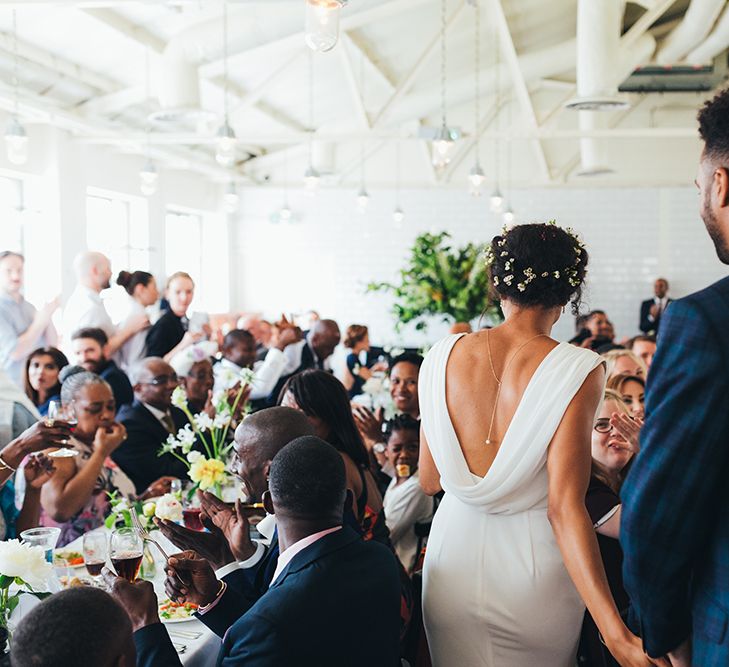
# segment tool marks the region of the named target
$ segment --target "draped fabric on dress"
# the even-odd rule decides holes
[[[471,473],[464,457],[446,406],[446,367],[450,352],[462,334],[446,337],[431,349],[420,371],[419,390],[422,424],[445,494],[433,522],[424,567],[424,619],[434,667],[566,667],[574,665],[584,606],[567,572],[547,516],[547,449],[567,408],[590,372],[602,363],[598,354],[562,342],[549,352],[531,378],[487,475],[483,478]]]

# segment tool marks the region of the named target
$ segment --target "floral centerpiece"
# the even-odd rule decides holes
[[[0,651],[7,641],[8,637],[8,621],[12,612],[18,605],[22,593],[29,593],[41,599],[51,594],[43,591],[47,586],[47,581],[53,570],[52,564],[46,561],[45,552],[41,546],[32,546],[21,542],[17,539],[0,542]],[[14,593],[10,594],[10,587],[14,582],[20,589]]]
[[[213,489],[220,498],[222,491],[222,487],[227,480],[226,465],[232,442],[228,437],[231,426],[240,414],[243,418],[249,409],[244,399],[253,380],[253,372],[249,369],[244,369],[236,374],[235,382],[231,388],[218,391],[212,397],[212,415],[205,411],[194,415],[190,412],[185,391],[180,387],[176,388],[172,398],[173,405],[183,410],[190,422],[175,435],[171,434],[161,448],[158,455],[171,454],[184,463],[188,469],[188,475],[194,484],[191,493],[197,488],[204,490]],[[201,443],[204,453],[193,448],[197,442]],[[223,386],[230,386],[230,381],[226,381]]]

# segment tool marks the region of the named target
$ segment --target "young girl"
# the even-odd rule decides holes
[[[386,423],[385,436],[387,444],[385,454],[390,467],[395,470],[395,475],[388,487],[383,500],[386,523],[395,552],[406,570],[411,573],[417,558],[417,538],[414,528],[416,523],[430,522],[433,515],[433,499],[426,495],[421,489],[418,476],[419,438],[420,422],[407,414],[401,414]]]

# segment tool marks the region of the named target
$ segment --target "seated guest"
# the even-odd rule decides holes
[[[344,460],[347,480],[347,487],[352,493],[352,510],[362,529],[365,539],[375,539],[389,544],[382,514],[382,497],[371,471],[368,453],[355,424],[346,391],[343,386],[333,375],[319,370],[309,369],[291,377],[283,387],[280,401],[281,405],[299,410],[307,416],[315,429],[315,434],[336,448]]]
[[[654,284],[654,297],[641,303],[639,328],[645,334],[656,334],[659,328],[661,317],[672,300],[667,296],[669,287],[668,281],[663,278],[658,278]]]
[[[26,394],[36,407],[41,416],[47,416],[48,407],[51,400],[60,401],[60,393],[61,385],[59,379],[59,371],[69,364],[68,360],[63,352],[55,348],[38,348],[32,352],[26,361],[24,373],[24,388]]]
[[[113,360],[107,358],[108,344],[108,338],[105,332],[99,328],[84,328],[74,332],[71,337],[71,345],[76,363],[88,371],[97,374],[111,386],[118,409],[131,403],[134,397],[131,384],[127,376],[116,364]]]
[[[253,386],[249,397],[254,403],[254,407],[269,396],[279,381],[286,364],[284,352],[288,347],[299,342],[301,338],[301,332],[295,327],[277,328],[275,333],[269,340],[270,345],[263,360],[257,360],[255,340],[251,333],[242,329],[231,330],[224,338],[222,348],[223,358],[214,366],[216,390],[229,389],[239,382],[239,374],[245,368],[254,370]]]
[[[608,380],[611,376],[623,373],[645,377],[647,373],[647,369],[643,361],[627,349],[613,349],[601,355],[606,362],[606,372]]]
[[[170,365],[159,357],[150,357],[140,362],[132,369],[131,376],[134,392],[134,402],[119,410],[118,419],[126,430],[127,436],[125,443],[113,452],[112,458],[133,482],[138,493],[142,493],[150,484],[159,478],[166,476],[184,479],[187,475],[187,466],[169,452],[159,457],[157,452],[170,434],[175,434],[189,422],[183,411],[172,405],[172,394],[179,383],[178,376]]]
[[[262,319],[256,314],[245,314],[238,319],[237,324],[237,329],[247,330],[255,339],[255,344],[256,360],[264,360],[268,351],[271,337],[273,332],[273,328],[270,323]]]
[[[209,563],[193,552],[185,552],[169,559],[169,571],[191,582],[183,598],[201,604],[201,617],[214,602],[219,615],[224,612],[231,621],[218,658],[218,665],[316,665],[320,667],[363,667],[399,665],[400,585],[396,560],[384,546],[363,542],[357,533],[342,523],[347,493],[344,465],[336,450],[319,439],[311,436],[292,441],[275,456],[270,468],[269,493],[264,494],[265,509],[276,517],[281,552],[270,588],[251,607],[246,600],[225,595],[226,586],[218,582]],[[140,595],[132,595],[130,589],[134,585],[109,575],[113,593],[127,609],[133,622],[138,655],[147,657],[145,665],[169,664],[174,652],[167,632],[158,619],[156,606]],[[374,641],[360,641],[364,627],[375,637]]]
[[[24,279],[24,256],[12,251],[2,251],[0,255],[0,365],[15,383],[20,387],[23,364],[29,352],[36,348],[56,344],[57,336],[51,317],[60,304],[58,298],[46,304],[39,310],[27,301],[22,294]]]
[[[58,525],[61,529],[58,545],[62,546],[91,530],[102,526],[109,509],[108,492],[118,491],[123,495],[134,494],[134,488],[130,480],[108,457],[126,440],[126,428],[115,420],[116,406],[112,391],[108,383],[97,375],[76,367],[65,367],[61,375],[62,381],[61,398],[64,405],[74,405],[77,423],[68,445],[80,453],[76,456],[54,459],[56,471],[51,479],[41,488],[41,501],[43,510],[42,525]]]
[[[374,372],[387,370],[386,364],[377,364],[369,359],[370,343],[367,326],[354,324],[347,327],[343,344],[350,351],[346,358],[346,372],[343,379],[343,383],[348,392],[349,397],[352,398],[362,393],[362,388],[367,380],[371,377]]]
[[[189,409],[193,415],[202,412],[207,409],[212,410],[211,400],[214,382],[213,367],[211,358],[217,351],[217,345],[209,341],[203,341],[187,348],[178,354],[171,360],[170,364],[180,379],[186,395]]]
[[[149,330],[146,338],[147,356],[152,357],[160,357],[168,362],[177,354],[189,346],[203,338],[203,333],[189,331],[189,323],[187,312],[194,297],[194,283],[190,275],[184,272],[176,272],[170,276],[167,282],[165,294],[169,307]]]
[[[656,350],[657,344],[655,336],[644,335],[642,336],[636,336],[628,342],[627,347],[634,354],[642,361],[649,371]]]
[[[385,437],[387,444],[385,455],[395,473],[385,494],[383,501],[386,523],[390,533],[390,539],[397,555],[407,572],[411,573],[418,557],[417,548],[418,539],[415,533],[415,524],[430,522],[433,515],[433,499],[425,494],[419,485],[418,466],[420,430],[420,422],[406,414],[401,414],[386,423]]]
[[[619,394],[629,410],[632,417],[636,418],[643,419],[645,415],[644,409],[645,403],[645,381],[644,377],[622,373],[612,376],[607,383],[607,388],[613,390]]]
[[[397,414],[407,414],[415,419],[419,419],[420,415],[418,392],[418,378],[423,359],[421,355],[414,353],[403,353],[395,358],[391,364],[389,376],[390,382],[390,394]],[[353,404],[352,409],[356,424],[368,448],[374,451],[381,458],[384,454],[385,446],[382,436],[382,431],[384,423],[384,414],[381,408],[374,413],[364,406]],[[380,462],[380,466],[385,464],[384,457]]]
[[[47,598],[27,613],[14,631],[12,639],[11,664],[15,667],[66,667],[86,665],[96,667],[136,667],[135,649],[132,637],[132,625],[126,612],[108,593],[93,587],[81,586],[62,591]]]
[[[608,389],[596,418],[592,436],[592,471],[585,503],[596,532],[599,547],[609,586],[619,612],[625,618],[630,602],[623,586],[622,573],[623,556],[619,541],[621,503],[619,493],[630,463],[637,451],[639,425],[631,420],[627,408],[618,394]],[[590,614],[586,611],[578,655],[578,664],[618,667],[617,663],[601,640],[598,630]]]
[[[135,319],[149,316],[146,309],[157,303],[159,296],[156,280],[152,274],[145,271],[120,271],[116,283],[124,288],[128,295],[126,313],[120,323],[119,327],[124,328]],[[148,326],[130,337],[117,352],[116,360],[124,372],[128,372],[132,366],[146,356],[146,340]]]
[[[286,364],[282,372],[282,376],[268,399],[273,403],[277,402],[281,389],[288,378],[304,370],[313,368],[323,370],[330,371],[330,358],[340,341],[340,332],[337,323],[332,320],[318,320],[313,323],[312,327],[305,335],[304,339],[297,343],[287,347],[284,353],[286,357]]]
[[[613,343],[615,335],[613,326],[604,310],[593,310],[581,319],[582,328],[575,337],[568,342],[583,347],[595,350],[609,344]]]

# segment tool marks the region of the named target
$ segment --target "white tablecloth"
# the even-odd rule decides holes
[[[174,644],[185,646],[185,651],[180,654],[180,661],[187,667],[206,667],[215,666],[222,640],[197,619],[194,618],[185,622],[164,624],[167,629]],[[149,548],[155,559],[157,573],[152,582],[159,598],[166,597],[163,584],[164,580],[164,560],[156,547],[150,543]],[[38,601],[34,596],[22,595],[21,602],[12,617],[12,624],[17,624],[20,620]],[[152,536],[159,541],[167,553],[171,555],[179,551],[156,530]],[[82,537],[64,547],[64,550],[82,552]],[[65,568],[71,575],[82,577],[88,576],[85,568]],[[200,636],[195,639],[178,635],[177,632],[188,633],[199,633]]]

